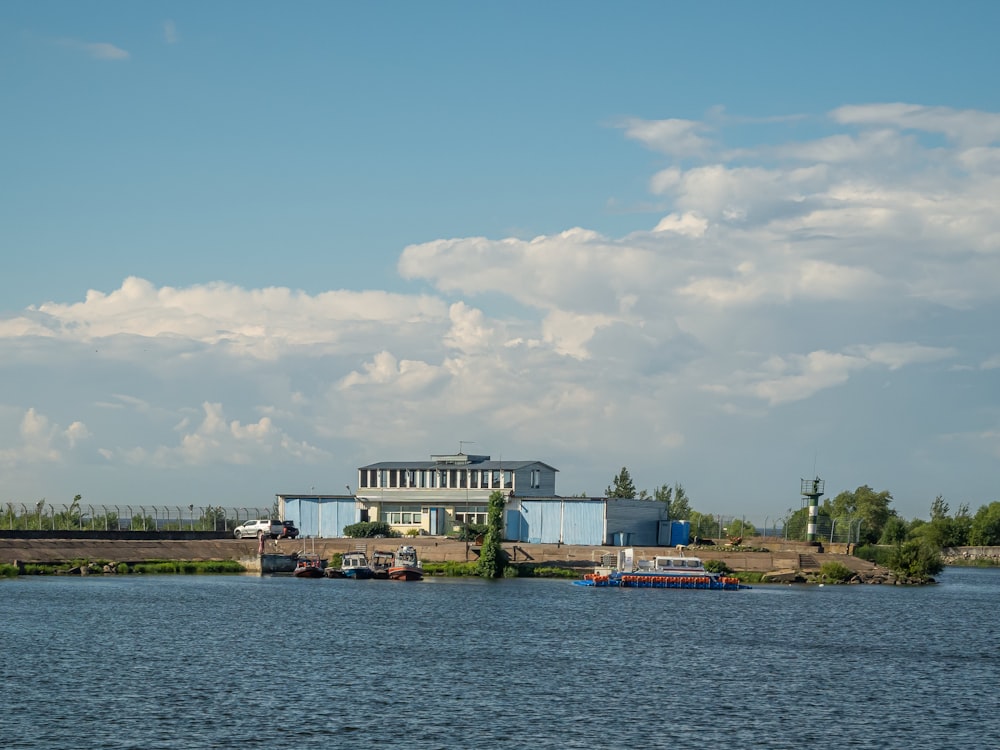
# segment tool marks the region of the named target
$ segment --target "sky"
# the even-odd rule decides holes
[[[801,506],[800,479],[821,476],[829,496],[864,485],[891,492],[900,516],[927,518],[934,497],[976,508],[996,500],[1000,444],[1000,46],[1000,4],[989,2],[484,2],[71,2],[7,0],[0,13],[0,504],[68,503],[78,493],[87,504],[269,506],[277,493],[342,493],[355,488],[358,466],[461,451],[553,465],[559,494],[600,496],[625,466],[640,490],[681,483],[695,509],[765,523]]]

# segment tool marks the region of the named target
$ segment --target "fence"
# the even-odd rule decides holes
[[[273,517],[275,511],[273,507],[264,508],[256,507],[225,508],[217,506],[113,505],[79,503],[56,505],[40,502],[34,505],[7,503],[0,514],[0,529],[9,530],[70,531],[113,531],[228,531],[248,519]]]
[[[727,515],[698,514],[692,522],[690,534],[692,538],[731,539],[741,538],[745,544],[756,538],[779,538],[791,541],[806,541],[808,530],[808,519],[803,513],[774,517],[765,517],[763,524],[758,526],[744,517]],[[816,540],[821,542],[836,543],[860,543],[861,529],[864,520],[858,516],[836,518],[820,515],[816,520]]]

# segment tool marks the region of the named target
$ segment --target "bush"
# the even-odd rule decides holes
[[[887,546],[864,545],[855,549],[854,555],[859,558],[876,564],[885,567],[890,567],[890,562],[894,548]]]
[[[823,563],[820,568],[821,577],[829,582],[840,583],[850,580],[854,575],[853,571],[841,563],[834,561]]]
[[[487,524],[478,524],[470,523],[462,526],[454,537],[459,541],[466,541],[473,542],[485,535],[487,528]]]
[[[19,575],[19,571],[17,567],[13,565],[9,564],[0,564],[0,577],[16,577]]]
[[[422,567],[424,571],[425,575],[455,577],[461,577],[474,576],[478,575],[478,566],[477,562],[443,561],[445,562],[424,562]]]
[[[889,562],[889,567],[898,575],[921,580],[926,580],[939,573],[944,569],[944,564],[938,550],[918,541],[909,541],[895,548]]]
[[[345,526],[343,530],[344,536],[354,538],[395,537],[400,535],[393,531],[387,522],[380,521],[371,521],[369,522],[361,522]]]
[[[711,559],[704,562],[704,566],[707,571],[723,575],[727,575],[733,571],[728,566],[724,561]]]

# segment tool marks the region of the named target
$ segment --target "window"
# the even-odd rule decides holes
[[[540,488],[541,484],[541,471],[538,469],[533,469],[530,473],[530,487],[534,489]]]
[[[513,470],[504,470],[504,482],[503,489],[513,489]]]
[[[409,510],[402,510],[402,506],[396,506],[392,509],[387,511],[385,514],[386,519],[389,524],[395,526],[408,525],[413,526],[422,524],[423,516],[421,512]]]
[[[484,506],[469,506],[455,512],[455,521],[456,525],[461,526],[467,524],[484,525],[487,521],[488,509]]]

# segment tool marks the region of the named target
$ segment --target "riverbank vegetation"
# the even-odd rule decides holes
[[[0,566],[0,577],[15,577],[19,575],[77,575],[180,574],[189,575],[246,573],[245,567],[238,562],[229,560],[193,561],[153,560],[131,564],[104,560],[74,560],[61,563],[24,563],[18,566],[5,564]]]

